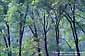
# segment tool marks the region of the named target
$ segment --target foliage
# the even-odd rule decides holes
[[[85,41],[85,5],[85,1],[83,0],[75,0],[77,1],[71,0],[0,0],[0,56],[9,56],[9,52],[14,56],[19,56],[19,47],[21,47],[21,55],[24,56],[39,56],[40,53],[41,55],[42,56],[46,56],[46,47],[48,52],[50,55],[48,56],[54,56],[54,54],[57,54],[52,52],[58,52],[57,47],[58,49],[58,44],[60,52],[77,52],[77,47],[81,50],[78,51],[82,52],[81,49],[84,49],[79,45],[83,44],[85,44],[81,42]],[[81,54],[82,56],[85,54]],[[58,39],[59,40],[59,44],[58,41]],[[47,40],[44,39],[46,38]],[[78,39],[76,39],[77,37]],[[78,40],[78,42],[76,41]],[[10,41],[10,45],[9,43]],[[76,44],[77,46],[76,48]],[[69,56],[69,54],[67,55]],[[59,39],[58,38],[59,36]]]

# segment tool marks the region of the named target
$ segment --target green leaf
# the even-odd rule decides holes
[[[3,14],[3,8],[0,4],[0,14]]]
[[[30,18],[28,19],[26,19],[26,23],[29,25],[32,25],[33,24],[33,20]]]
[[[14,19],[12,19],[14,14],[17,10],[17,6],[14,5],[14,6],[9,7],[7,14],[7,17],[4,19],[9,22],[13,20]]]

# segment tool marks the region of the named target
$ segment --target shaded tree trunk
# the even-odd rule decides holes
[[[44,22],[43,26],[44,30],[44,36],[45,48],[46,56],[49,56],[47,44],[47,35],[46,24],[45,13],[44,14]]]
[[[56,37],[56,46],[57,44],[56,48],[57,46],[56,52],[57,50],[57,56],[60,56],[60,52],[59,41],[59,21],[57,17],[56,19],[56,23],[55,27]]]
[[[73,28],[74,34],[73,32],[75,42],[77,54],[77,56],[80,56],[80,53],[78,45],[78,37],[76,29],[75,18],[75,1],[77,0],[75,0],[73,6],[73,12],[72,10],[73,16]]]
[[[7,22],[6,21],[7,32],[7,36],[8,42],[9,48],[11,43],[10,39],[10,35],[9,26]]]
[[[23,39],[23,33],[24,33],[24,25],[25,25],[26,17],[27,16],[27,12],[28,12],[28,4],[27,4],[27,7],[25,12],[25,14],[23,19],[23,14],[20,12],[20,18],[21,18],[19,25],[20,26],[20,30],[19,30],[19,56],[22,56],[21,50],[22,51],[22,39]],[[19,1],[20,4],[21,2]],[[24,1],[24,0],[23,0]],[[24,2],[23,2],[24,3]]]
[[[9,51],[8,49],[9,53],[8,51],[8,56],[12,56],[11,48],[10,44],[11,46],[10,34],[9,26],[7,22],[6,23],[7,31],[7,35],[8,45]],[[6,39],[5,38],[5,40],[6,40]]]
[[[5,46],[7,49],[9,51],[8,48],[8,44],[5,36],[3,35],[4,40],[5,44]],[[10,56],[10,54],[8,51],[8,56]],[[3,34],[2,30],[1,33]]]
[[[70,24],[72,31],[75,43],[77,54],[77,56],[80,56],[80,52],[79,54],[80,50],[79,52],[78,42],[78,38],[76,30],[75,19],[75,15],[74,15],[73,16],[73,21],[72,19],[69,15],[69,14],[66,13],[65,17],[66,17]],[[74,13],[73,11],[73,15]]]
[[[38,44],[37,50],[38,52],[38,56],[41,56],[40,52],[41,52],[39,44],[39,40],[37,32],[37,29],[35,23],[34,23],[35,35],[34,36],[38,39],[36,40]]]
[[[36,39],[35,41],[36,41],[38,45],[37,44],[38,47],[37,48],[38,56],[41,56],[41,53],[40,42],[38,35],[38,32],[37,27],[35,23],[36,22],[33,23],[34,31],[33,30],[29,25],[29,27],[33,35]],[[32,15],[31,18],[34,19],[34,13],[32,11]]]
[[[8,50],[8,56],[12,56],[11,52],[12,51],[7,48],[10,48],[10,43],[11,45],[10,41],[10,37],[9,26],[6,21],[5,23],[7,28],[7,41],[5,36],[2,37],[4,37],[5,45]],[[8,6],[6,5],[9,5],[4,2],[0,0],[0,5],[2,5],[4,9],[5,10],[3,10],[5,15],[7,15]],[[8,40],[8,44],[7,42]]]
[[[20,30],[19,35],[20,35],[19,44],[19,56],[21,56],[21,52],[22,44],[22,40],[23,36],[24,28],[22,25],[22,23],[20,23],[20,28],[19,32]]]
[[[3,35],[4,40],[5,44],[5,47],[8,48],[8,46],[7,41],[5,36]]]
[[[37,52],[38,52],[38,56],[41,56],[41,52],[40,54],[41,51],[39,43],[40,45],[39,41],[40,42],[38,37],[37,30],[35,23],[34,24],[34,32],[33,30],[29,25],[29,27],[33,35],[36,39],[35,41],[38,43]]]

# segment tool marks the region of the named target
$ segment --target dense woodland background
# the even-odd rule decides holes
[[[0,56],[85,56],[85,0],[0,0]]]

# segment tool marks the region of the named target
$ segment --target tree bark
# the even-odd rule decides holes
[[[57,50],[57,56],[60,56],[60,52],[59,41],[59,22],[60,18],[59,21],[57,17],[56,19],[56,23],[55,27],[56,37],[56,43],[57,47],[56,52]]]
[[[78,37],[76,29],[75,18],[75,0],[73,6],[73,12],[72,10],[73,16],[73,30],[74,28],[73,32],[74,31],[73,35],[74,35],[75,44],[76,46],[77,56],[80,56],[80,53],[78,45]]]
[[[19,38],[20,36],[19,41],[19,56],[23,56],[21,54],[22,49],[21,51],[22,47],[22,41],[24,30],[23,21],[21,21],[19,25],[20,25],[19,36],[20,34]]]
[[[41,52],[39,44],[39,40],[37,32],[37,29],[35,23],[34,23],[35,35],[33,35],[37,38],[38,48],[37,46],[38,56],[41,56],[40,52]]]
[[[7,22],[6,21],[7,33],[7,34],[8,46],[9,49],[8,56],[12,56],[11,48],[10,44],[11,46],[10,34],[9,26]]]
[[[35,23],[34,24],[34,32],[33,30],[29,25],[29,27],[33,35],[37,40],[36,41],[38,45],[37,49],[38,55],[38,56],[42,56],[41,55],[40,51],[41,52],[40,46],[39,43],[40,45],[38,37],[37,30]]]
[[[44,14],[44,22],[43,26],[44,30],[44,36],[45,48],[46,56],[49,56],[47,44],[47,36],[46,25],[45,12]]]
[[[79,52],[78,42],[78,38],[76,30],[75,18],[75,14],[74,16],[73,14],[73,22],[72,19],[66,12],[65,18],[66,17],[70,24],[72,31],[75,43],[76,46],[77,56],[80,56],[80,52],[79,54],[80,50]],[[72,13],[74,14],[74,12]]]

